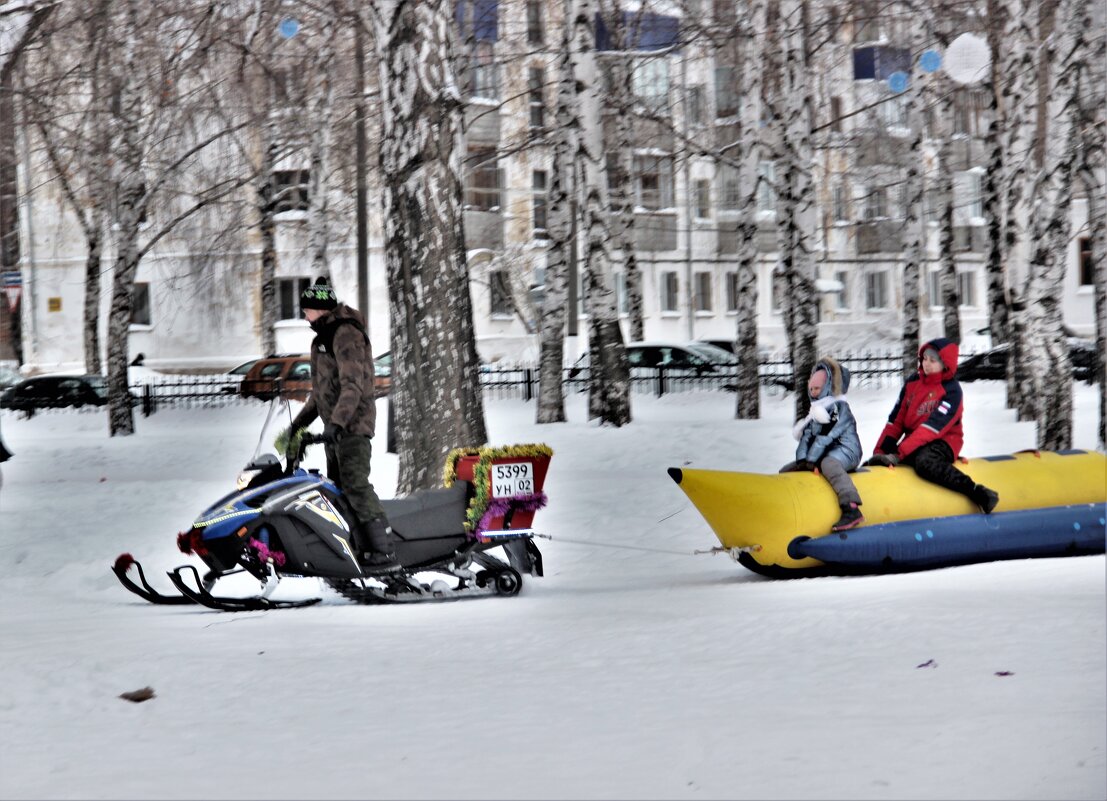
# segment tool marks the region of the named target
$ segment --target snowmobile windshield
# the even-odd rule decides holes
[[[274,443],[280,433],[291,425],[291,412],[288,400],[275,395],[270,403],[251,462],[256,463],[263,454],[274,454],[283,460],[284,454],[278,453]]]

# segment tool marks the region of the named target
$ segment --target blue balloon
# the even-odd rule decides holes
[[[282,36],[287,39],[293,38],[298,32],[300,28],[300,23],[294,18],[289,17],[282,20],[279,25],[279,31]]]
[[[941,55],[935,50],[930,49],[923,52],[920,56],[919,61],[919,65],[922,70],[927,73],[932,73],[936,71],[940,68],[942,62]]]
[[[892,92],[901,93],[907,88],[909,80],[907,72],[898,71],[891,74],[887,79],[888,85]]]

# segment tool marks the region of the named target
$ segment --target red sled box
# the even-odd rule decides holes
[[[455,469],[457,478],[471,482],[475,489],[475,496],[470,507],[469,523],[471,532],[479,539],[484,539],[483,532],[529,529],[533,522],[535,512],[546,504],[546,496],[543,490],[551,456],[546,453],[522,455],[498,455],[495,449],[484,449],[483,452],[463,454],[457,460]],[[520,450],[521,445],[506,450]]]

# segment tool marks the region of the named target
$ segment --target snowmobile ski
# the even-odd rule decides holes
[[[220,611],[255,611],[275,609],[301,608],[319,603],[322,598],[313,598],[296,601],[274,601],[265,596],[233,597],[213,596],[202,584],[198,572],[193,565],[183,565],[169,572],[170,579],[183,596],[198,604]],[[191,571],[196,582],[197,587],[190,587],[181,574],[185,571]]]
[[[123,586],[146,601],[154,604],[169,605],[180,605],[196,603],[191,598],[181,595],[170,596],[160,593],[151,586],[146,579],[141,564],[128,553],[124,553],[118,557],[111,568]],[[128,574],[131,567],[135,568],[142,586],[135,584]]]

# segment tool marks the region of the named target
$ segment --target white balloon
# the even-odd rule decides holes
[[[957,37],[946,50],[943,61],[943,67],[950,78],[959,84],[973,84],[987,79],[991,63],[990,48],[984,38],[971,33],[964,33]]]

